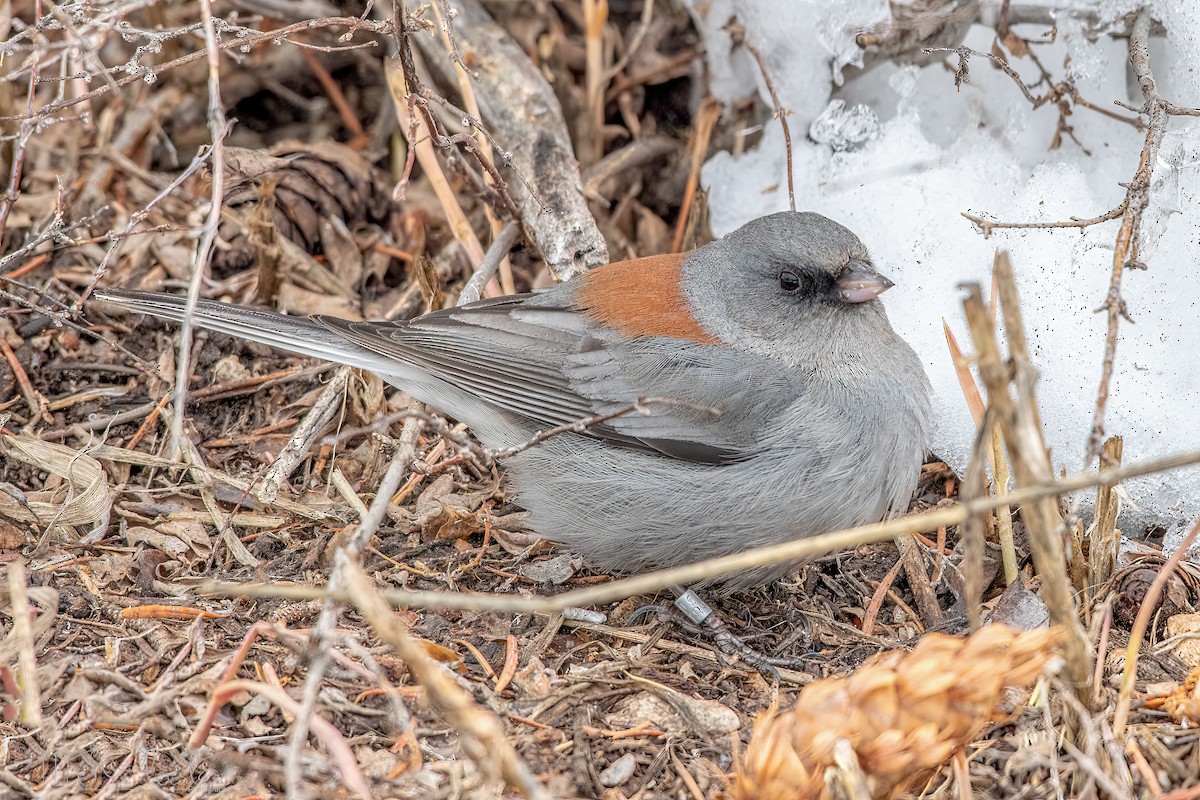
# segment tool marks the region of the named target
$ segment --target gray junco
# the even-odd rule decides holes
[[[621,416],[584,432],[556,435],[507,459],[515,494],[541,536],[566,545],[600,569],[637,573],[880,520],[907,507],[927,448],[931,418],[928,380],[914,351],[892,330],[878,296],[893,284],[874,270],[867,249],[851,231],[819,214],[786,212],[763,217],[695,251],[609,264],[546,291],[492,299],[402,322],[353,322],[331,317],[302,318],[210,301],[199,302],[193,321],[211,330],[365,369],[446,414],[469,424],[488,448],[514,448],[542,429],[613,411],[650,395],[675,402],[648,406],[652,413]],[[106,289],[96,297],[134,311],[179,321],[184,298],[158,293]],[[787,566],[732,577],[736,586],[778,577]]]

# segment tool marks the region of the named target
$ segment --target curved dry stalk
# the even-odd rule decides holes
[[[1115,469],[1079,474],[1059,481],[1019,488],[1003,498],[983,497],[943,509],[936,509],[888,521],[760,548],[618,580],[549,597],[528,597],[498,594],[405,590],[380,591],[381,596],[397,606],[507,612],[558,612],[570,607],[583,607],[612,602],[682,584],[688,584],[778,562],[809,558],[846,548],[889,540],[900,534],[935,531],[940,527],[957,525],[1004,504],[1019,505],[1104,484],[1115,484],[1134,477],[1200,464],[1200,451],[1195,451]],[[297,600],[321,599],[335,595],[321,586],[213,583],[201,587],[200,593],[223,596],[276,597]]]
[[[1163,565],[1143,598],[1131,630],[1116,710],[1114,715],[1113,726],[1114,737],[1119,741],[1123,738],[1129,714],[1137,668],[1140,647],[1168,580],[1190,549],[1200,532],[1200,519],[1198,519],[1180,544]]]

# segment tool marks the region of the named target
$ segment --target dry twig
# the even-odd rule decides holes
[[[676,585],[689,585],[711,578],[784,561],[803,560],[839,550],[890,540],[902,533],[929,532],[945,526],[955,526],[1006,503],[1021,506],[1045,498],[1054,497],[1103,484],[1113,484],[1139,476],[1200,464],[1200,450],[1161,459],[1072,476],[1061,480],[1023,486],[1004,497],[979,497],[947,508],[937,509],[878,523],[751,550],[617,580],[605,584],[546,597],[409,590],[380,592],[390,602],[401,607],[451,608],[484,611],[553,613],[571,607],[584,607],[651,593]],[[317,587],[214,583],[201,588],[204,593],[229,596],[276,597],[310,600],[331,596],[327,590]]]
[[[1138,168],[1128,186],[1114,249],[1112,271],[1108,292],[1101,308],[1107,314],[1107,324],[1104,355],[1085,464],[1091,465],[1102,448],[1105,432],[1104,419],[1113,371],[1119,323],[1122,317],[1129,318],[1127,307],[1121,293],[1121,284],[1125,269],[1140,266],[1139,255],[1142,231],[1142,216],[1149,203],[1151,177],[1173,107],[1159,95],[1149,62],[1150,13],[1144,8],[1138,15],[1132,28],[1129,46],[1129,60],[1145,99],[1142,111],[1148,118],[1148,128]]]
[[[170,451],[176,453],[183,449],[185,411],[191,371],[192,317],[195,311],[208,262],[217,238],[218,228],[223,207],[225,166],[223,141],[230,131],[221,103],[220,70],[220,58],[210,0],[201,0],[201,8],[207,65],[208,119],[211,142],[212,181],[210,206],[201,238],[198,244],[187,294],[187,303],[179,333],[179,345],[176,363],[177,373],[171,429]]]
[[[479,300],[485,287],[492,279],[501,265],[507,258],[509,252],[519,238],[521,231],[519,223],[510,220],[496,236],[484,257],[477,266],[475,271],[460,293],[457,305],[462,306]]]
[[[996,260],[995,269],[1009,349],[1009,360],[1002,360],[993,328],[978,285],[969,287],[964,307],[979,361],[980,374],[987,388],[989,405],[994,408],[1019,486],[1037,486],[1054,480],[1045,446],[1034,388],[1036,371],[1030,362],[1010,261],[1004,252]],[[1055,500],[1047,495],[1022,507],[1036,568],[1043,581],[1043,591],[1053,623],[1063,628],[1066,638],[1067,678],[1084,699],[1091,674],[1092,652],[1074,603],[1072,586],[1067,576],[1059,512]],[[1016,395],[1011,394],[1010,383],[1015,387]]]
[[[787,118],[792,112],[783,107],[761,52],[747,39],[744,28],[734,19],[724,27],[730,34],[735,46],[743,46],[753,57],[763,78],[772,101],[774,115],[780,122],[784,136],[787,166],[787,180],[790,210],[794,212],[796,208],[794,180],[792,142]]]

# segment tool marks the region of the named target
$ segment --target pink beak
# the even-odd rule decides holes
[[[840,296],[845,302],[854,304],[867,302],[876,298],[894,285],[892,281],[878,273],[862,261],[850,260],[838,276],[837,281]]]

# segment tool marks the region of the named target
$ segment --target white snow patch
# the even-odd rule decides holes
[[[790,115],[798,206],[840,220],[863,238],[883,272],[898,282],[884,297],[893,324],[924,358],[936,393],[936,452],[961,470],[975,435],[947,350],[941,321],[945,320],[966,352],[971,342],[962,321],[960,283],[978,281],[988,290],[994,250],[1003,247],[1012,255],[1040,381],[1038,389],[1047,437],[1056,465],[1074,473],[1082,468],[1103,356],[1105,317],[1093,312],[1104,301],[1111,271],[1116,221],[1080,230],[999,230],[986,240],[960,212],[1009,221],[1053,221],[1100,215],[1118,205],[1138,163],[1144,135],[1131,126],[1080,107],[1067,119],[1082,146],[1067,138],[1050,150],[1059,117],[1052,103],[1035,111],[1012,80],[981,58],[971,59],[970,82],[956,92],[952,73],[939,62],[925,67],[883,65],[835,86],[835,67],[853,60],[845,42],[886,14],[886,4],[872,0],[712,0],[698,20],[705,37],[716,96],[728,102],[754,87],[770,103],[757,69],[744,51],[732,51],[722,26],[735,13],[764,57]],[[1200,367],[1200,279],[1200,121],[1173,119],[1156,168],[1141,257],[1150,269],[1126,272],[1122,290],[1136,324],[1122,323],[1106,428],[1125,437],[1125,462],[1131,463],[1200,448]],[[780,123],[772,120],[756,149],[738,156],[718,152],[703,169],[714,233],[721,235],[755,217],[787,208],[785,153]],[[1127,40],[1105,37],[1088,43],[1079,24],[1063,14],[1056,44],[1039,47],[1036,54],[1056,77],[1071,72],[1088,101],[1126,116],[1113,100],[1140,105],[1143,99],[1127,72]],[[1151,63],[1164,97],[1181,105],[1200,103],[1200,3],[1154,0],[1149,5],[1168,33],[1151,44]],[[1200,468],[1132,480],[1128,491],[1146,519],[1167,527],[1200,513]],[[846,123],[859,126],[840,137],[822,116],[819,145],[805,135],[833,98],[851,109],[866,105],[880,121],[876,130],[864,125],[865,110]],[[1110,19],[1141,6],[1140,0],[1105,0],[1099,10]],[[993,31],[976,25],[965,44],[983,52],[991,50]],[[1015,59],[1014,66],[1031,83],[1038,73],[1028,59]]]

